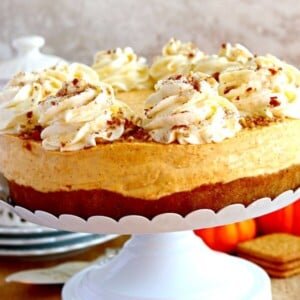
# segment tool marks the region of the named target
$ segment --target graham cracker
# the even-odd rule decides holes
[[[250,255],[247,255],[240,253],[239,256],[240,257],[250,261],[260,266],[265,269],[267,268],[272,270],[280,272],[283,271],[290,271],[295,269],[300,268],[300,259],[284,263],[277,263],[272,262],[262,259],[257,258]]]
[[[267,268],[264,268],[264,269],[269,275],[270,276],[276,278],[287,278],[295,275],[300,274],[300,268],[297,268],[289,270],[283,271],[279,271]]]
[[[237,254],[241,256],[246,255],[263,260],[268,262],[280,264],[281,263],[289,263],[293,261],[300,260],[300,237],[293,235],[285,233],[274,233],[255,238],[255,239],[240,243],[237,247]]]

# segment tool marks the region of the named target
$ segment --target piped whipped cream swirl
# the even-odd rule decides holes
[[[181,144],[201,144],[213,142],[220,142],[226,138],[233,137],[241,128],[239,121],[239,114],[235,106],[224,97],[219,96],[217,90],[217,81],[212,77],[202,73],[196,73],[188,76],[174,76],[158,82],[155,87],[156,92],[147,99],[145,110],[146,119],[144,121],[143,127],[151,136],[157,142],[168,144],[173,142],[177,142]]]
[[[218,77],[220,73],[229,70],[235,70],[240,68],[244,65],[255,56],[245,47],[239,44],[234,45],[227,43],[222,45],[219,51],[218,55],[205,55],[202,59],[198,60],[193,69],[193,71],[197,71],[212,75]]]
[[[75,63],[69,65],[64,63],[39,72],[32,72],[20,73],[13,77],[10,81],[0,93],[0,133],[20,134],[18,133],[28,132],[39,125],[38,120],[39,116],[38,103],[42,102],[47,97],[56,94],[57,91],[62,88],[64,82],[72,80],[75,78],[84,80],[92,84],[96,84],[99,82],[98,75],[89,67],[86,65]]]
[[[128,47],[123,49],[119,48],[113,50],[103,51],[98,52],[95,56],[94,63],[92,67],[98,74],[100,80],[109,84],[117,91],[125,91],[145,89],[152,88],[153,84],[150,79],[149,72],[149,68],[146,62],[145,58],[137,56],[134,52],[132,48]]]
[[[110,142],[119,139],[123,134],[126,128],[126,122],[135,122],[135,118],[129,107],[125,104],[115,99],[112,87],[102,82],[96,86],[87,83],[83,80],[76,79],[71,82],[66,83],[60,91],[55,96],[49,97],[44,101],[39,104],[40,114],[39,123],[45,129],[41,132],[42,146],[47,150],[74,151],[97,145],[98,140],[100,142]]]
[[[286,117],[300,119],[300,71],[294,67],[282,61],[271,55],[254,57],[246,62],[243,66],[235,70],[226,70],[219,75],[219,94],[225,97],[235,104],[242,116],[249,116],[253,117],[260,116],[271,118],[279,118]]]
[[[167,78],[172,75],[177,74],[187,75],[193,70],[195,65],[198,61],[204,57],[204,55],[194,44],[190,43],[183,43],[179,40],[175,39],[171,39],[169,43],[163,47],[162,55],[155,58],[153,63],[150,68],[150,74],[152,78],[156,81]]]

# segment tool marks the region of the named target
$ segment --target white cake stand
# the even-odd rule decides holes
[[[107,217],[95,216],[85,220],[73,215],[63,215],[56,217],[44,211],[37,211],[33,213],[21,207],[13,207],[2,201],[1,205],[8,207],[25,219],[37,224],[58,229],[95,233],[106,233],[133,234],[132,238],[128,241],[118,255],[110,261],[103,265],[94,264],[71,278],[63,288],[62,296],[64,300],[202,300],[268,300],[272,299],[270,279],[267,274],[259,267],[243,259],[235,257],[209,249],[191,230],[195,229],[222,225],[262,215],[281,208],[292,203],[300,197],[300,188],[296,191],[287,191],[272,200],[268,198],[259,199],[247,207],[237,204],[228,206],[217,213],[207,209],[198,210],[185,217],[174,214],[162,214],[150,220],[140,216],[128,216],[123,218],[118,222]]]

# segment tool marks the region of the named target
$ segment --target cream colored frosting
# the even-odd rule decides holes
[[[202,73],[196,73],[187,77],[183,76],[171,77],[169,79],[159,81],[155,87],[156,92],[146,100],[146,117],[143,128],[148,131],[155,142],[168,144],[176,141],[181,144],[201,144],[213,142],[220,142],[226,138],[233,137],[241,128],[239,121],[239,114],[235,106],[225,98],[218,95],[217,88],[217,83],[214,78]]]
[[[104,51],[98,52],[95,56],[94,63],[92,67],[98,74],[100,80],[109,84],[117,91],[127,91],[145,89],[151,88],[153,84],[150,79],[149,74],[149,68],[146,62],[145,58],[137,56],[134,52],[132,48],[128,47],[123,49],[119,48],[114,50]]]
[[[270,118],[279,117],[300,118],[300,102],[299,98],[300,78],[300,73],[298,69],[271,55],[259,56],[254,55],[246,48],[239,44],[232,45],[229,43],[222,45],[218,55],[206,56],[195,64],[194,70],[213,75],[218,78],[219,84],[218,92],[220,96],[226,97],[237,107],[242,116],[261,116]]]
[[[234,45],[227,43],[222,45],[218,55],[205,55],[202,59],[198,60],[196,64],[193,68],[193,71],[198,71],[206,73],[212,75],[218,75],[222,72],[226,70],[235,70],[241,68],[245,64],[252,58],[253,58],[253,54],[249,50],[243,46],[239,44]]]
[[[218,55],[206,55],[199,59],[195,65],[189,65],[193,71],[199,71],[216,77],[219,85],[218,90],[219,95],[225,97],[233,103],[238,109],[242,116],[261,116],[271,118],[277,117],[300,118],[300,102],[299,98],[300,92],[300,70],[269,54],[262,56],[253,55],[247,48],[239,44],[232,45],[228,43],[222,45]]]
[[[25,132],[34,128],[38,125],[39,112],[38,107],[38,103],[43,101],[47,97],[55,94],[62,86],[65,82],[75,78],[84,80],[92,84],[97,84],[99,81],[97,74],[90,68],[82,64],[74,63],[69,65],[63,63],[40,72],[29,72],[17,74],[6,86],[0,93],[0,133],[9,133],[13,134]]]
[[[294,67],[270,55],[264,56],[255,57],[248,61],[243,67],[236,70],[226,70],[219,75],[219,94],[227,98],[234,103],[243,116],[263,116],[271,118],[276,117],[286,117],[300,119],[300,71]]]
[[[204,54],[192,43],[183,43],[179,40],[175,39],[171,39],[169,43],[163,47],[162,55],[155,58],[150,68],[150,74],[152,78],[156,81],[167,78],[172,75],[177,74],[187,75],[191,71],[192,71],[194,66],[199,60],[203,58]]]
[[[227,59],[229,61],[237,62],[238,63],[245,64],[255,56],[244,46],[240,44],[236,44],[232,45],[231,43],[222,44],[222,45],[218,55],[219,57],[223,57]]]
[[[73,151],[97,145],[97,141],[113,141],[119,139],[124,133],[126,120],[134,121],[133,113],[126,104],[115,99],[112,87],[102,82],[96,86],[88,84],[83,80],[74,80],[66,84],[55,96],[49,97],[39,104],[40,113],[39,124],[44,128],[41,134],[43,148],[47,150]]]

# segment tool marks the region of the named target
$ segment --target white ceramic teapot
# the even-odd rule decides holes
[[[45,44],[45,40],[43,37],[34,35],[32,36],[26,36],[15,39],[12,43],[13,48],[16,50],[17,54],[15,58],[5,61],[0,62],[0,89],[17,73],[21,71],[38,71],[52,66],[60,62],[65,62],[65,60],[59,57],[50,55],[46,55],[40,52],[40,50]]]

